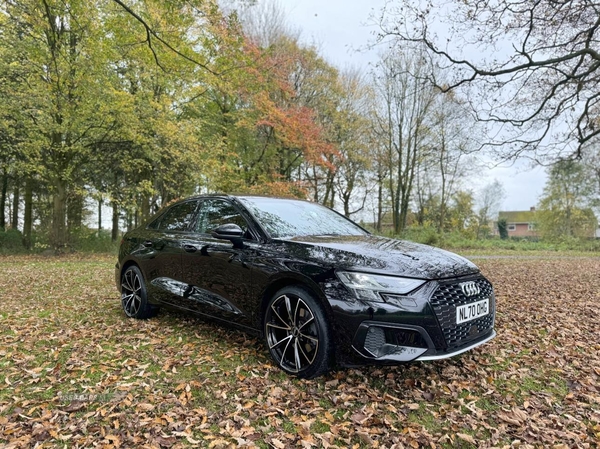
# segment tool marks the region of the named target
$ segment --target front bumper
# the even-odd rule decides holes
[[[342,293],[343,286],[327,291],[334,314],[341,358],[340,363],[349,365],[369,363],[376,364],[392,364],[415,361],[438,360],[452,357],[464,353],[493,339],[497,335],[494,329],[495,315],[495,299],[491,283],[479,275],[440,281],[430,281],[415,292],[400,298],[394,298],[390,301],[373,303],[355,300],[348,300],[348,293]],[[490,314],[465,323],[456,324],[456,308],[485,298],[489,299]],[[481,286],[481,293],[467,298],[457,286],[467,281],[475,281]],[[345,301],[341,296],[346,294]]]
[[[460,345],[449,348],[436,348],[429,334],[422,327],[380,322],[367,320],[361,324],[353,340],[352,347],[358,355],[368,360],[385,363],[397,363],[417,361],[439,360],[449,358],[464,353],[493,339],[496,335],[495,329],[491,329],[484,332]]]
[[[489,336],[487,336],[481,340],[478,340],[470,344],[463,348],[449,352],[443,353],[436,355],[426,355],[418,358],[415,360],[422,361],[428,361],[439,360],[449,358],[461,354],[477,347],[495,338],[496,334],[495,330],[492,330]]]

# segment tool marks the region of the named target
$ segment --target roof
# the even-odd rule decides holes
[[[498,217],[500,219],[505,218],[508,223],[531,223],[535,221],[535,211],[500,211]]]

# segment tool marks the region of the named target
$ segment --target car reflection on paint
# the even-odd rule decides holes
[[[121,244],[115,273],[124,313],[133,318],[150,318],[164,305],[233,325],[262,337],[275,363],[286,372],[300,377],[311,378],[327,372],[333,365],[388,364],[448,358],[481,345],[494,337],[495,298],[492,285],[471,262],[455,254],[424,245],[376,236],[334,211],[317,204],[298,200],[252,196],[206,195],[182,200],[162,210],[146,224],[126,234]]]

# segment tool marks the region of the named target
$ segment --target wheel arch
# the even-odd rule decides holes
[[[123,275],[128,268],[132,266],[134,266],[138,267],[138,268],[144,277],[144,274],[139,264],[132,259],[130,259],[121,264],[121,266],[119,275],[119,279],[121,279]]]
[[[303,288],[314,295],[324,307],[333,333],[335,333],[336,328],[333,311],[331,305],[327,299],[321,288],[315,281],[308,277],[295,273],[285,273],[283,275],[271,280],[263,291],[260,298],[261,303],[260,310],[260,314],[257,320],[257,324],[260,330],[260,335],[264,337],[264,320],[266,308],[271,298],[280,290],[286,287],[297,286]]]

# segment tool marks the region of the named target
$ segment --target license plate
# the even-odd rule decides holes
[[[489,299],[485,299],[476,302],[456,307],[456,323],[459,324],[473,320],[489,314]]]

